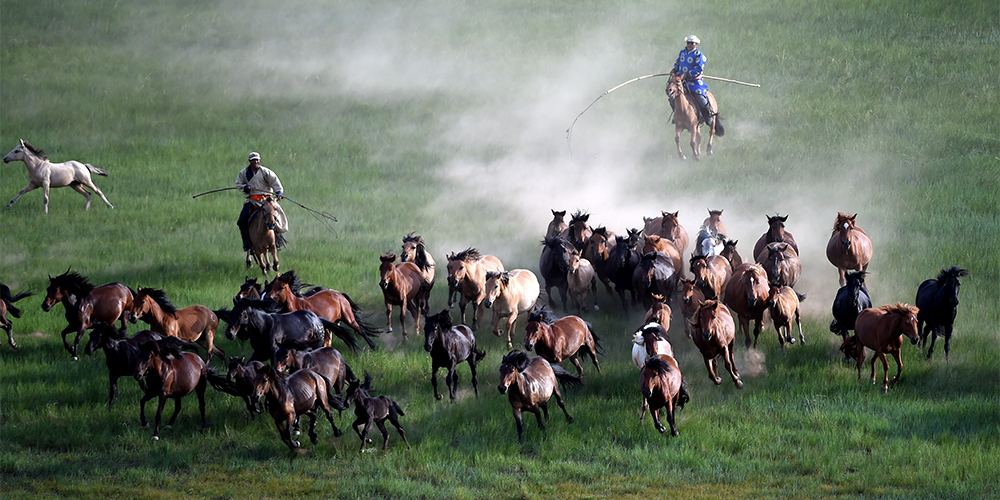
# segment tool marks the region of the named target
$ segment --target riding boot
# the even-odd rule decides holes
[[[696,94],[699,107],[699,112],[702,118],[702,120],[707,126],[712,127],[714,120],[714,115],[711,109],[710,102],[706,96],[702,94]]]

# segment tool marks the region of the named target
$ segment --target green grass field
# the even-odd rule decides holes
[[[25,313],[13,323],[19,351],[0,345],[0,491],[4,498],[290,498],[994,498],[1000,463],[1000,132],[1000,7],[989,1],[860,2],[498,2],[484,5],[449,2],[70,2],[9,0],[0,4],[0,145],[5,153],[24,138],[58,162],[74,159],[102,167],[111,174],[94,180],[117,208],[110,210],[96,197],[86,213],[82,196],[67,188],[52,190],[47,216],[37,189],[0,213],[0,283],[39,294],[18,303]],[[320,420],[320,443],[290,454],[267,415],[250,421],[241,400],[209,389],[206,427],[199,428],[195,398],[186,399],[179,421],[156,442],[138,424],[138,385],[123,377],[114,409],[107,410],[107,373],[101,353],[72,362],[62,346],[63,308],[40,310],[48,278],[73,268],[97,284],[113,281],[165,289],[175,305],[227,306],[246,275],[235,225],[242,197],[231,191],[192,199],[192,194],[231,185],[251,150],[280,175],[288,197],[339,218],[333,233],[296,206],[285,204],[292,228],[280,263],[307,281],[348,292],[380,327],[385,319],[378,279],[378,254],[397,251],[410,230],[422,234],[440,267],[431,310],[445,308],[445,255],[473,246],[501,258],[507,268],[535,269],[550,209],[590,212],[590,223],[621,233],[664,211],[676,211],[692,236],[710,208],[718,209],[745,256],[766,227],[765,214],[784,213],[802,252],[805,344],[782,352],[769,325],[757,349],[736,351],[746,388],[712,384],[676,313],[670,335],[692,399],[678,417],[679,438],[661,434],[637,417],[641,400],[628,342],[642,319],[639,311],[623,317],[617,298],[600,292],[601,311],[586,314],[607,347],[600,374],[585,363],[586,385],[566,392],[569,425],[555,406],[544,431],[526,414],[524,444],[519,444],[508,402],[496,389],[504,341],[489,334],[489,310],[476,336],[487,356],[480,366],[480,395],[473,394],[467,366],[461,368],[458,401],[434,401],[421,336],[401,344],[398,322],[379,350],[344,355],[355,373],[372,372],[375,389],[402,403],[411,449],[390,429],[389,450],[361,453],[353,431],[337,439]],[[875,303],[913,302],[918,283],[955,264],[966,269],[949,362],[940,343],[931,361],[906,342],[902,381],[884,395],[844,362],[827,327],[838,282],[824,251],[837,211],[854,213],[876,245],[868,282]],[[663,78],[644,79],[604,96],[578,120],[567,145],[567,127],[601,93],[633,77],[669,71],[686,34],[700,36],[710,75],[761,84],[759,89],[710,81],[728,132],[700,162],[677,160]],[[0,196],[9,201],[28,181],[20,162],[0,166]],[[218,336],[228,354],[248,354],[250,348]],[[336,419],[342,429],[354,419],[350,411]]]

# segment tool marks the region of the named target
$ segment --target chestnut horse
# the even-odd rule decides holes
[[[701,132],[700,127],[703,122],[700,118],[697,106],[694,101],[696,99],[685,86],[682,81],[681,75],[671,76],[666,89],[666,93],[674,104],[673,119],[675,126],[675,141],[680,159],[687,160],[680,146],[681,134],[684,130],[689,130],[691,135],[690,146],[697,161],[701,158]],[[725,132],[720,115],[716,114],[712,124],[709,128],[709,136],[707,144],[707,154],[713,154],[713,140],[716,135],[722,137]],[[718,113],[718,104],[711,92],[706,92],[709,100],[711,109]]]
[[[178,309],[169,301],[164,291],[158,289],[138,287],[129,319],[131,323],[135,323],[140,319],[150,325],[150,330],[158,333],[201,345],[206,351],[206,363],[210,362],[213,355],[220,355],[225,362],[225,353],[214,344],[214,335],[220,321],[213,311],[204,306],[196,305]]]
[[[678,365],[673,356],[665,354],[658,354],[647,359],[643,365],[640,377],[640,388],[643,399],[643,403],[640,416],[641,423],[648,408],[652,416],[656,429],[663,434],[666,430],[659,418],[659,409],[665,409],[668,423],[673,437],[678,435],[675,418],[676,411],[682,408],[690,399],[686,389],[683,385],[683,379]]]
[[[797,283],[801,274],[801,264],[797,253],[788,243],[782,242],[769,243],[765,248],[756,258],[756,262],[764,268],[768,278],[769,283],[776,285],[794,287]],[[805,296],[800,296],[801,301]]]
[[[386,332],[392,332],[392,308],[394,304],[400,306],[400,320],[404,341],[408,338],[406,327],[406,314],[408,310],[414,319],[416,331],[420,332],[420,315],[426,311],[429,289],[419,268],[412,262],[401,262],[395,265],[396,256],[391,253],[380,256],[380,280],[379,285],[382,290],[386,311],[387,325]]]
[[[608,231],[604,226],[593,229],[590,239],[584,251],[582,256],[591,263],[594,268],[598,278],[604,285],[608,294],[613,294],[606,270],[606,263],[610,255],[610,251],[616,245],[616,234],[612,231]]]
[[[720,300],[725,289],[732,275],[732,269],[728,260],[720,255],[714,255],[709,257],[692,255],[690,261],[690,271],[693,273],[696,286],[701,290],[707,299],[715,299]]]
[[[769,289],[768,308],[771,319],[777,333],[782,350],[785,351],[785,340],[790,344],[795,344],[795,339],[791,333],[792,320],[797,326],[801,342],[805,345],[800,319],[799,297],[791,287],[772,284]]]
[[[20,318],[21,314],[21,310],[14,305],[15,302],[35,294],[31,291],[26,291],[13,295],[7,285],[0,283],[0,328],[7,332],[9,345],[12,349],[17,350],[18,346],[13,339],[12,332],[13,323],[8,316],[8,313],[15,318]]]
[[[568,226],[568,236],[567,238],[578,251],[583,251],[592,234],[592,230],[587,224],[590,214],[582,211],[578,211],[571,216],[571,220]]]
[[[14,161],[22,161],[28,170],[29,178],[29,183],[8,203],[7,208],[11,208],[22,195],[39,187],[43,189],[44,213],[48,214],[49,194],[50,188],[56,188],[68,186],[75,190],[86,198],[85,211],[90,209],[92,194],[84,188],[89,188],[98,194],[109,208],[114,208],[102,191],[92,182],[92,174],[104,176],[108,175],[104,169],[72,160],[62,163],[53,163],[49,161],[43,150],[34,147],[23,140],[19,140],[19,144],[2,158],[5,164]]]
[[[333,429],[335,438],[340,436],[344,433],[336,426],[330,408],[330,388],[325,378],[310,369],[301,369],[286,377],[272,367],[266,366],[256,374],[252,399],[256,405],[262,399],[266,400],[266,407],[274,422],[283,442],[293,450],[300,447],[299,441],[292,439],[291,430],[300,416],[304,414],[310,417],[310,424],[308,434],[312,443],[317,444],[319,439],[315,429],[317,406],[324,412]]]
[[[447,368],[447,374],[445,380],[451,400],[455,401],[458,384],[457,365],[466,361],[470,367],[473,389],[478,399],[478,387],[477,364],[485,357],[485,351],[476,349],[476,339],[471,329],[465,325],[453,325],[449,309],[445,309],[438,314],[425,317],[424,329],[425,339],[424,350],[430,353],[432,362],[431,373],[431,381],[435,398],[439,401],[443,396],[438,392],[437,373],[439,368]]]
[[[549,238],[542,241],[543,248],[539,260],[539,272],[545,283],[545,290],[548,304],[555,309],[555,302],[550,290],[554,287],[559,291],[562,301],[563,311],[568,310],[568,284],[567,277],[570,265],[571,255],[580,252],[569,239],[561,237]]]
[[[920,311],[917,317],[921,341],[921,345],[926,345],[927,336],[932,333],[930,346],[927,352],[928,360],[933,352],[934,344],[939,332],[943,330],[945,345],[946,361],[949,354],[954,321],[956,317],[959,301],[960,277],[968,276],[968,271],[957,266],[953,266],[941,271],[936,279],[925,280],[918,288],[916,299],[916,304]]]
[[[461,314],[461,322],[467,325],[465,312],[468,304],[472,303],[472,322],[471,326],[474,331],[478,330],[479,324],[479,318],[482,313],[482,303],[485,299],[486,272],[500,272],[504,270],[503,265],[499,259],[492,255],[481,255],[477,249],[471,247],[461,252],[448,255],[448,276],[449,290],[457,290],[460,295],[459,306]],[[453,304],[449,299],[449,308]]]
[[[724,211],[720,209],[718,210],[708,209],[709,217],[704,220],[702,225],[708,228],[711,234],[724,236],[729,234],[724,223],[721,220],[721,216]]]
[[[766,273],[760,265],[748,263],[744,263],[736,269],[726,288],[725,303],[738,316],[740,327],[745,336],[746,347],[751,348],[749,322],[753,320],[753,345],[755,346],[763,324],[763,314],[768,308],[767,303],[769,292],[769,287]]]
[[[655,322],[650,322],[639,328],[633,335],[632,360],[634,365],[640,370],[644,367],[646,360],[659,354],[663,354],[673,356],[674,352],[671,345],[667,328]]]
[[[865,231],[856,225],[857,214],[849,215],[838,211],[833,231],[826,250],[828,260],[838,269],[840,286],[845,285],[845,271],[850,270],[866,271],[873,253],[872,243]]]
[[[653,297],[654,301],[650,307],[645,313],[643,322],[648,323],[652,322],[657,323],[669,330],[672,317],[672,311],[670,307],[666,302],[665,297],[654,295]]]
[[[681,279],[680,282],[682,288],[681,293],[681,313],[684,320],[684,331],[690,339],[692,335],[690,324],[701,305],[706,299],[703,292],[696,285],[694,280]]]
[[[673,263],[676,274],[680,277],[684,277],[684,269],[682,256],[672,241],[656,234],[644,234],[641,254],[644,255],[650,252],[660,252],[668,256]]]
[[[400,257],[400,262],[413,262],[419,268],[428,288],[428,294],[433,287],[435,281],[436,267],[436,263],[430,253],[427,252],[423,238],[414,232],[409,233],[402,241],[402,247]]]
[[[573,419],[567,412],[557,381],[576,386],[582,385],[582,377],[571,374],[558,365],[552,365],[541,356],[529,357],[526,352],[514,350],[504,356],[499,369],[501,382],[498,387],[499,394],[507,394],[516,423],[519,442],[523,442],[523,429],[522,412],[527,411],[535,414],[540,430],[545,428],[542,415],[548,420],[547,402],[554,395],[559,406],[563,411],[568,422],[572,423]]]
[[[739,375],[734,358],[735,344],[735,324],[728,308],[719,301],[715,300],[706,300],[699,308],[695,315],[695,321],[691,322],[692,332],[692,339],[702,354],[707,368],[710,380],[716,385],[720,385],[722,381],[717,374],[717,356],[722,355],[724,363],[738,389],[743,388],[743,383]]]
[[[889,383],[886,353],[893,355],[897,365],[897,373],[890,383],[896,383],[899,379],[902,371],[901,350],[903,334],[915,345],[919,342],[919,331],[917,324],[918,307],[899,303],[895,305],[888,305],[866,309],[859,314],[855,326],[855,333],[842,348],[845,353],[850,353],[857,362],[859,382],[861,378],[861,369],[865,356],[865,347],[874,350],[874,355],[871,362],[871,382],[875,384],[875,361],[881,360],[884,370],[882,393],[887,392]]]
[[[643,233],[647,235],[655,234],[664,238],[672,242],[677,249],[680,255],[684,254],[689,243],[689,236],[686,230],[679,222],[678,217],[679,211],[671,213],[665,211],[661,211],[661,216],[653,219],[644,219],[646,222]]]
[[[265,196],[262,203],[251,216],[248,225],[248,233],[251,243],[251,248],[246,258],[246,267],[250,268],[254,261],[261,269],[265,277],[272,268],[277,274],[279,270],[278,249],[283,247],[285,243],[284,237],[277,232],[278,216],[277,204],[271,197]],[[270,261],[268,257],[270,253]]]
[[[376,346],[370,337],[379,335],[378,329],[369,324],[361,318],[361,308],[347,294],[334,290],[325,289],[317,290],[311,294],[300,292],[302,285],[294,269],[277,277],[270,284],[265,286],[264,298],[276,301],[286,312],[293,312],[301,310],[309,310],[326,320],[336,324],[345,323],[367,342],[366,343],[375,350]],[[336,335],[350,344],[346,338],[346,333],[340,330],[333,331]]]
[[[571,299],[575,306],[578,314],[582,312],[588,311],[589,295],[593,294],[593,306],[595,311],[599,310],[597,299],[597,283],[598,277],[595,269],[591,262],[581,256],[580,252],[573,252],[570,256],[569,268],[567,276],[568,291]]]
[[[736,249],[736,246],[739,240],[726,240],[724,244],[724,248],[720,254],[721,256],[726,258],[730,263],[732,271],[744,262]]]
[[[644,308],[648,309],[655,300],[654,296],[662,297],[668,304],[671,300],[673,294],[677,287],[678,275],[675,264],[670,257],[660,252],[650,252],[643,255],[639,263],[633,271],[632,287],[641,300]]]
[[[512,346],[511,335],[514,330],[517,318],[519,314],[532,312],[540,294],[540,286],[536,277],[529,269],[516,269],[511,271],[495,272],[488,272],[486,276],[486,296],[483,303],[486,307],[493,310],[493,318],[492,327],[494,335],[499,336],[506,332],[508,349]],[[506,317],[506,330],[499,329],[500,321]]]
[[[524,346],[526,350],[534,350],[537,354],[553,364],[559,364],[565,359],[569,358],[581,376],[584,370],[578,357],[581,352],[589,356],[599,373],[601,369],[596,356],[604,353],[599,338],[595,335],[591,324],[576,316],[570,315],[559,319],[548,309],[542,308],[529,315]]]
[[[66,350],[71,354],[71,359],[76,362],[79,343],[86,330],[92,327],[94,323],[101,321],[112,324],[120,320],[122,328],[126,328],[126,322],[133,305],[134,292],[124,284],[113,282],[95,287],[84,277],[77,273],[69,271],[54,278],[49,276],[50,283],[41,307],[46,313],[59,302],[63,304],[68,325],[61,333]],[[75,342],[71,347],[65,338],[69,332],[76,332]]]
[[[799,249],[791,233],[785,231],[785,226],[788,216],[781,216],[775,213],[775,216],[766,216],[768,221],[768,229],[756,242],[750,258],[756,258],[765,248],[769,243],[778,242],[785,242],[789,244],[798,255]]]
[[[206,426],[205,413],[205,393],[208,382],[208,374],[206,364],[197,354],[179,351],[173,338],[165,338],[157,341],[142,342],[138,345],[139,351],[134,377],[140,381],[145,378],[145,393],[140,400],[140,425],[144,428],[148,427],[145,415],[145,403],[156,396],[158,403],[152,440],[159,440],[158,436],[162,413],[167,399],[175,399],[175,408],[173,414],[167,424],[167,428],[172,427],[181,409],[181,398],[195,392],[198,397],[202,428]]]

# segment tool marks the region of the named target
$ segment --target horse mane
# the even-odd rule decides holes
[[[833,229],[833,234],[839,233],[841,224],[852,219],[852,217],[847,214],[842,212],[838,212]]]
[[[291,292],[297,297],[301,297],[301,290],[302,284],[294,269],[292,269],[275,278],[275,281],[279,281],[288,285]]]
[[[462,251],[457,254],[448,257],[449,260],[461,260],[466,262],[479,260],[482,256],[478,250],[474,247],[470,247]]]
[[[30,151],[37,156],[42,157],[40,158],[47,161],[48,157],[42,149],[37,148],[33,146],[28,142],[24,141],[23,143],[26,148]]]
[[[895,313],[907,315],[916,315],[920,310],[915,306],[900,302],[900,303],[879,306],[878,309],[883,312],[889,314],[893,314]]]
[[[577,222],[582,222],[586,223],[589,219],[590,213],[579,210],[573,214],[572,213],[570,224],[571,226]]]
[[[512,350],[502,358],[502,364],[508,364],[514,367],[518,371],[520,372],[527,368],[527,367],[530,362],[530,358],[526,352],[521,350]]]
[[[280,305],[271,300],[246,298],[242,298],[234,303],[234,310],[250,308],[260,310],[267,313],[280,313],[281,309]]]
[[[845,273],[845,278],[847,282],[856,281],[863,283],[864,280],[867,275],[867,271],[859,270],[852,270]]]
[[[720,217],[723,212],[723,210],[721,209],[714,210],[712,209],[708,209],[709,214],[710,216],[715,215],[719,215]]]
[[[511,273],[508,269],[505,271],[488,271],[486,274],[486,279],[489,280],[495,278],[499,279],[504,286],[508,286],[509,284]]]
[[[96,287],[89,282],[87,278],[76,272],[68,271],[54,278],[50,278],[52,284],[56,285],[70,293],[81,297],[91,292]]]
[[[166,295],[165,291],[153,288],[142,288],[139,293],[143,294],[149,297],[160,306],[163,311],[175,316],[176,316],[177,309],[169,300]]]
[[[605,238],[606,240],[607,236],[607,230],[605,226],[601,226],[596,228],[592,229],[592,234],[598,234]]]
[[[558,319],[553,311],[550,310],[543,306],[543,307],[534,311],[530,314],[528,318],[528,322],[541,322],[550,325],[556,322]]]
[[[542,244],[545,247],[555,250],[559,246],[565,245],[568,246],[572,246],[572,243],[566,238],[562,236],[553,236],[551,237],[547,237],[543,239]]]
[[[656,322],[650,322],[640,328],[638,332],[643,335],[647,332],[651,330],[656,331],[658,340],[670,340],[661,333],[666,331],[663,326]]]
[[[416,231],[412,231],[406,236],[402,240],[404,243],[411,242],[415,243],[418,246],[425,244],[422,236],[416,234]]]
[[[672,369],[670,365],[662,360],[654,356],[647,359],[644,368],[649,369],[655,370],[657,375],[660,376],[668,374]]]
[[[265,365],[265,366],[261,373],[272,379],[271,388],[275,391],[277,401],[286,401],[292,397],[287,385],[286,377],[269,365]]]
[[[440,313],[426,317],[426,321],[425,324],[430,324],[432,323],[438,326],[443,330],[449,330],[453,325],[453,319],[448,309],[443,309]]]
[[[942,269],[937,278],[938,283],[940,284],[950,278],[957,278],[961,277],[968,276],[968,271],[958,266],[952,266],[947,269]]]
[[[788,219],[788,215],[782,216],[776,212],[774,216],[766,215],[769,225],[779,221],[783,227],[783,223]]]

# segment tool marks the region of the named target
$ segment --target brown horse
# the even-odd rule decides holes
[[[307,350],[306,346],[296,341],[285,341],[272,357],[272,365],[277,372],[282,373],[286,371],[294,373],[299,370],[306,369],[314,371],[325,379],[329,387],[331,393],[342,394],[348,383],[357,379],[339,351],[331,346],[313,350]]]
[[[551,210],[554,219],[549,223],[545,234],[545,238],[557,237],[563,235],[568,230],[568,226],[564,220],[566,214],[565,210],[561,211]]]
[[[97,322],[90,332],[90,340],[85,346],[84,351],[88,356],[100,348],[104,351],[106,364],[109,372],[109,396],[108,409],[112,407],[115,401],[118,379],[123,376],[131,377],[135,374],[139,352],[138,345],[143,342],[154,341],[163,338],[160,334],[147,330],[141,331],[129,338],[125,329],[120,330],[104,322]],[[145,391],[145,384],[139,380],[140,387]]]
[[[276,231],[278,214],[277,203],[270,197],[265,197],[260,205],[251,217],[248,226],[248,233],[251,243],[251,249],[248,253],[246,260],[246,267],[250,267],[254,261],[266,276],[272,267],[277,274],[279,270],[278,251],[284,244],[284,238]],[[267,255],[270,254],[270,261]]]
[[[828,260],[838,269],[840,286],[844,286],[846,282],[845,277],[845,271],[852,270],[866,271],[873,253],[872,243],[865,231],[856,225],[857,214],[849,215],[838,211],[834,228],[826,250]]]
[[[670,78],[666,91],[669,97],[674,104],[673,121],[675,125],[675,141],[680,159],[687,160],[680,146],[681,134],[684,130],[689,130],[691,135],[690,146],[696,160],[700,159],[701,153],[701,134],[700,127],[703,122],[699,117],[698,108],[694,100],[695,99],[683,84],[681,74]],[[712,124],[709,128],[709,136],[706,150],[709,155],[713,154],[713,140],[716,135],[723,137],[725,130],[721,123],[721,117],[717,114]],[[712,111],[718,112],[718,105],[713,95],[706,91]]]
[[[204,306],[196,305],[178,309],[169,301],[164,291],[158,289],[138,287],[129,319],[131,323],[136,323],[140,319],[150,325],[150,330],[158,333],[201,345],[206,351],[206,363],[210,362],[213,355],[220,355],[225,362],[225,353],[214,344],[214,336],[219,320],[213,311]]]
[[[593,229],[590,240],[585,248],[582,256],[589,261],[594,268],[598,278],[604,285],[608,294],[613,295],[611,285],[606,272],[606,263],[610,255],[611,249],[616,245],[616,235],[613,231],[609,231],[603,226]]]
[[[292,429],[301,414],[310,416],[309,438],[313,444],[318,444],[318,436],[315,431],[317,406],[324,412],[333,429],[335,438],[340,436],[344,433],[336,426],[330,409],[330,389],[325,378],[310,369],[301,369],[286,377],[271,367],[266,366],[256,374],[252,399],[255,404],[262,399],[266,399],[266,407],[275,423],[283,442],[293,450],[300,447],[299,441],[292,439]]]
[[[511,335],[514,330],[518,315],[531,312],[534,308],[540,293],[540,286],[536,277],[529,269],[517,269],[509,271],[487,273],[485,306],[493,310],[493,319],[492,326],[494,335],[500,336],[506,331],[508,348],[512,346]],[[500,321],[506,317],[506,330],[499,329]]]
[[[244,298],[255,299],[259,299],[262,297],[263,287],[258,281],[256,277],[252,278],[246,277],[244,283],[240,286],[240,290],[233,298],[234,302]]]
[[[672,241],[656,234],[647,234],[643,236],[642,255],[652,252],[661,252],[670,258],[673,263],[676,274],[680,277],[684,277],[683,260],[681,255]]]
[[[640,388],[643,399],[643,403],[640,416],[641,423],[648,408],[653,418],[656,429],[663,434],[666,430],[659,418],[659,412],[661,408],[665,409],[672,436],[677,436],[678,432],[676,428],[675,413],[685,405],[690,399],[683,382],[682,375],[676,361],[672,356],[665,354],[659,354],[646,360],[640,375]]]
[[[524,345],[526,350],[534,350],[540,356],[553,364],[560,364],[563,360],[568,358],[582,376],[583,369],[578,357],[581,352],[589,356],[599,373],[601,370],[596,355],[604,353],[599,339],[594,333],[591,325],[579,317],[570,315],[559,319],[548,309],[542,308],[529,315]]]
[[[13,295],[7,285],[0,283],[0,328],[7,332],[9,346],[16,351],[18,347],[13,338],[12,333],[12,328],[13,324],[7,313],[16,318],[20,318],[21,314],[21,310],[14,305],[14,303],[24,298],[34,295],[33,291],[26,291]]]
[[[720,255],[726,258],[730,263],[732,271],[744,262],[736,249],[736,246],[739,240],[726,240],[724,244],[724,248]]]
[[[726,258],[719,255],[715,255],[708,257],[691,255],[690,264],[690,270],[693,274],[695,283],[707,299],[712,299],[721,300],[722,296],[731,277],[732,272],[730,264]]]
[[[655,295],[653,297],[654,300],[650,307],[645,314],[643,321],[645,323],[656,322],[666,329],[670,328],[672,316],[672,311],[670,307],[666,302],[666,297]]]
[[[422,237],[414,232],[410,232],[402,241],[402,247],[400,257],[400,262],[413,262],[420,270],[428,289],[428,294],[433,287],[435,281],[436,269],[436,263],[430,253],[426,251],[425,243]]]
[[[865,356],[864,347],[871,349],[875,352],[871,362],[871,382],[875,384],[875,361],[881,360],[884,370],[882,389],[883,393],[887,392],[889,383],[888,374],[887,352],[893,356],[897,365],[897,374],[891,381],[894,385],[899,379],[902,371],[901,350],[903,334],[915,345],[919,342],[919,331],[917,325],[918,308],[907,304],[898,303],[894,305],[888,305],[862,310],[855,323],[855,335],[851,336],[842,348],[846,354],[851,354],[857,362],[858,379],[861,380],[861,369]]]
[[[119,320],[125,329],[128,315],[132,308],[134,292],[124,284],[113,282],[95,287],[84,277],[77,273],[69,271],[54,278],[49,276],[50,283],[41,307],[43,311],[47,312],[58,303],[62,303],[65,309],[65,318],[69,324],[61,333],[65,348],[71,355],[71,359],[76,362],[79,343],[86,330],[93,327],[94,323],[101,321],[112,324]],[[75,342],[71,347],[65,338],[69,332],[76,332]]]
[[[736,269],[726,288],[725,302],[738,317],[741,329],[745,336],[746,347],[750,349],[751,345],[749,323],[752,319],[754,323],[753,334],[753,345],[755,346],[763,324],[763,315],[767,308],[767,301],[769,294],[769,287],[766,273],[760,265],[745,263]]]
[[[359,318],[361,312],[360,308],[347,294],[334,290],[320,290],[310,295],[305,295],[300,292],[302,285],[294,269],[277,277],[269,285],[265,286],[264,298],[277,302],[285,311],[292,312],[302,310],[308,310],[333,323],[341,322],[346,324],[365,340],[372,349],[377,348],[370,337],[379,335],[378,329]],[[338,337],[344,338],[343,332],[335,332]],[[328,336],[326,345],[329,346],[331,340]]]
[[[684,254],[689,243],[689,236],[687,231],[679,222],[678,216],[679,211],[671,213],[665,211],[661,211],[661,217],[659,218],[659,225],[653,232],[645,231],[646,234],[656,234],[671,241],[677,249],[680,255]]]
[[[387,327],[386,332],[392,332],[392,308],[394,304],[400,306],[400,320],[404,341],[408,338],[405,321],[408,310],[414,319],[416,331],[420,332],[420,314],[425,311],[429,290],[419,268],[413,262],[401,262],[395,265],[396,256],[391,253],[380,256],[380,280],[379,285],[382,290],[386,309]]]
[[[159,440],[158,436],[162,413],[167,399],[175,399],[175,408],[173,414],[167,424],[167,428],[172,427],[181,409],[181,399],[193,392],[197,394],[202,427],[206,427],[205,412],[205,393],[208,382],[208,374],[206,364],[197,354],[181,351],[170,341],[177,342],[170,338],[140,343],[135,372],[135,379],[141,381],[145,378],[145,393],[140,400],[140,424],[144,429],[148,427],[145,415],[145,403],[155,397],[159,398],[152,440]]]
[[[756,256],[756,262],[764,268],[768,278],[769,283],[773,285],[793,287],[797,284],[801,274],[801,264],[797,253],[790,244],[783,242],[775,242],[767,245],[760,254]]]
[[[657,300],[653,297],[660,297],[668,303],[672,300],[672,296],[677,287],[679,277],[672,259],[662,252],[650,252],[643,255],[633,272],[632,281],[632,288],[641,300],[644,308],[648,309]]]
[[[722,209],[716,210],[708,209],[709,217],[704,220],[702,225],[706,227],[714,234],[728,235],[729,234],[724,223],[721,221]]]
[[[717,358],[721,353],[725,365],[738,389],[743,388],[743,383],[736,368],[734,356],[735,346],[735,324],[728,308],[717,300],[707,300],[700,307],[696,315],[696,319],[691,323],[692,331],[692,339],[702,354],[711,380],[717,385],[721,384],[721,379],[717,374]]]
[[[523,429],[522,412],[527,411],[535,414],[540,430],[545,428],[542,415],[548,420],[547,402],[554,395],[559,406],[563,411],[568,422],[573,423],[573,418],[567,413],[559,387],[558,381],[572,385],[582,385],[582,378],[569,373],[559,365],[552,365],[540,356],[530,357],[523,351],[511,351],[503,357],[499,370],[501,380],[498,388],[499,394],[507,394],[516,423],[519,442],[523,442]]]
[[[578,314],[582,312],[588,311],[589,295],[593,295],[593,306],[595,311],[599,310],[597,299],[597,282],[598,278],[594,266],[578,252],[574,252],[570,254],[569,269],[567,275],[568,292],[572,301],[575,305]]]
[[[579,252],[569,239],[561,237],[547,239],[542,241],[543,248],[539,260],[539,273],[545,284],[544,286],[548,304],[555,309],[555,301],[551,291],[554,286],[559,291],[562,301],[563,310],[568,310],[568,274],[572,255]]]
[[[751,257],[756,258],[765,249],[768,244],[775,242],[784,242],[789,244],[798,255],[799,249],[791,233],[785,231],[785,226],[788,216],[781,216],[775,213],[775,216],[767,216],[769,229],[756,241]]]
[[[667,328],[660,324],[655,322],[648,322],[634,333],[632,341],[632,360],[637,369],[642,370],[648,358],[661,354],[674,356],[674,352],[669,339]]]
[[[800,319],[799,297],[791,287],[771,284],[769,291],[768,308],[772,322],[778,335],[780,345],[784,352],[786,340],[789,344],[795,344],[795,339],[791,333],[792,319],[797,325],[801,342],[805,344]]]
[[[458,384],[457,365],[463,362],[467,362],[470,368],[473,388],[478,399],[478,385],[477,364],[485,357],[485,351],[476,349],[476,339],[471,329],[465,325],[453,325],[449,309],[445,309],[438,314],[426,316],[424,326],[425,339],[424,350],[430,353],[432,362],[431,375],[431,382],[435,398],[439,400],[444,397],[438,392],[437,373],[439,368],[447,368],[447,374],[445,380],[451,400],[455,401]]]
[[[254,419],[257,413],[263,413],[264,410],[258,401],[256,404],[251,397],[254,392],[254,385],[257,373],[263,371],[266,366],[262,361],[257,360],[247,361],[242,357],[229,357],[229,370],[225,379],[232,381],[234,385],[233,395],[240,397],[244,400],[251,419]]]
[[[689,339],[692,337],[691,326],[691,321],[694,320],[696,314],[701,305],[706,299],[703,292],[696,285],[694,280],[681,279],[680,282],[682,288],[681,295],[681,313],[684,320],[684,329]]]
[[[472,304],[472,322],[471,326],[474,331],[479,328],[479,318],[482,313],[482,303],[485,299],[486,272],[500,272],[504,270],[503,265],[499,259],[492,255],[481,255],[477,249],[471,247],[461,252],[448,255],[448,278],[449,288],[459,291],[460,297],[459,304],[461,315],[461,322],[467,325],[465,313],[467,304]]]
[[[572,215],[571,220],[568,226],[568,236],[567,238],[578,251],[583,251],[592,234],[592,230],[587,224],[590,214],[582,211],[578,211]]]

